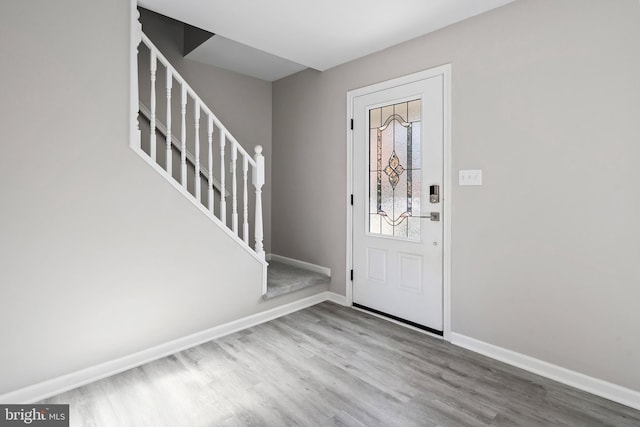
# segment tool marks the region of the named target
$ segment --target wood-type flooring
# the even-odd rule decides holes
[[[640,426],[640,412],[479,355],[440,340],[356,310],[326,302],[219,339],[48,399],[44,403],[69,403],[71,426],[358,426],[635,426]]]

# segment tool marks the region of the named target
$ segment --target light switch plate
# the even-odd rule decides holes
[[[464,186],[478,186],[482,185],[482,170],[459,170],[459,185]]]

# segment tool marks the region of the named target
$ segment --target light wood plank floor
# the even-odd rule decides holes
[[[327,302],[315,306],[48,399],[45,403],[70,403],[72,426],[450,426],[640,426],[640,412],[568,387],[451,345],[442,341],[355,310]]]

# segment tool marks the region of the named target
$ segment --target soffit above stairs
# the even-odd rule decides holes
[[[308,68],[302,65],[237,42],[219,35],[215,35],[204,42],[187,54],[186,58],[253,77],[268,81],[274,81]]]
[[[274,80],[308,67],[322,71],[442,28],[465,19],[506,4],[515,0],[400,0],[392,2],[385,0],[326,0],[319,2],[305,2],[298,0],[272,0],[268,1],[238,0],[140,0],[140,5],[151,10],[216,34],[192,53],[199,51],[197,60],[215,65],[216,58],[234,57],[234,49],[239,49],[239,67],[259,68],[263,66],[269,69],[270,73],[265,80]],[[206,47],[210,42],[219,46]],[[233,65],[227,64],[221,68],[228,68]]]

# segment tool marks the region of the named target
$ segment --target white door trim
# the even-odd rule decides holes
[[[451,342],[451,205],[452,182],[451,118],[451,63],[357,89],[352,90],[347,92],[347,115],[346,119],[347,139],[347,194],[348,200],[353,193],[353,150],[354,144],[351,123],[354,114],[353,107],[354,99],[359,96],[426,79],[439,75],[443,76],[444,145],[443,149],[444,157],[443,165],[444,187],[442,195],[443,201],[443,210],[442,217],[444,229],[443,247],[443,339]],[[347,232],[346,269],[345,273],[346,285],[346,302],[350,307],[353,302],[353,283],[351,279],[351,271],[353,267],[353,207],[348,201],[347,206]]]

